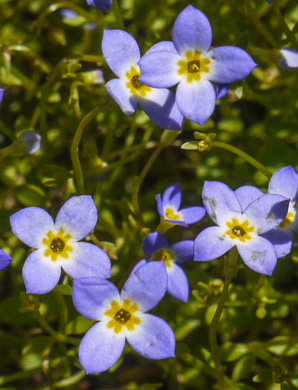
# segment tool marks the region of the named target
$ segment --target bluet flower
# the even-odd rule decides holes
[[[11,262],[12,260],[11,258],[7,253],[0,249],[0,271],[4,270]]]
[[[111,0],[87,0],[88,5],[98,9],[99,10],[105,13],[109,11],[113,4],[113,1]]]
[[[281,49],[279,52],[281,56],[279,60],[279,64],[278,65],[281,69],[286,70],[292,70],[298,68],[298,51],[293,49],[289,49],[285,48],[287,49]]]
[[[1,104],[3,99],[4,93],[5,90],[1,88],[0,89],[0,104]]]

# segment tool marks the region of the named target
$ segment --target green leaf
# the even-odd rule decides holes
[[[25,206],[29,206],[44,207],[45,197],[46,196],[43,190],[38,187],[37,186],[28,184],[23,186],[18,187],[15,189],[17,198],[20,203]]]
[[[68,323],[66,327],[66,334],[82,334],[89,330],[90,328],[94,323],[95,322],[82,316],[78,316],[73,320]]]

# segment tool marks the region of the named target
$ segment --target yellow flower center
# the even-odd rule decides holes
[[[180,220],[181,218],[179,214],[175,212],[172,208],[168,207],[164,210],[164,212],[165,218],[171,220]]]
[[[140,96],[145,97],[147,92],[153,90],[149,87],[145,85],[139,80],[140,74],[141,73],[137,71],[135,67],[132,67],[130,71],[126,73],[126,77],[127,77],[129,81],[125,84],[130,90],[131,94],[135,96],[135,95],[139,94]]]
[[[242,223],[239,222],[236,218],[232,218],[232,222],[226,222],[227,226],[230,229],[225,232],[230,238],[234,239],[238,239],[242,242],[245,242],[246,240],[250,240],[253,238],[252,237],[249,233],[253,232],[256,229],[252,226],[249,226],[249,221],[247,221],[247,220]]]
[[[72,252],[73,248],[69,245],[67,245],[68,241],[72,238],[70,234],[65,234],[65,232],[63,228],[62,228],[57,232],[59,233],[55,234],[51,231],[47,232],[47,237],[42,240],[43,244],[47,247],[45,250],[44,255],[47,257],[51,257],[51,261],[56,261],[60,255],[64,259],[69,259],[69,253],[67,252]]]
[[[175,260],[175,252],[169,249],[162,248],[154,253],[151,259],[153,261],[164,261],[167,268],[171,268],[172,262],[174,260]]]
[[[105,315],[112,318],[108,323],[107,326],[109,329],[114,328],[115,333],[119,334],[124,326],[131,331],[135,329],[135,325],[140,324],[142,320],[133,314],[138,310],[138,304],[131,304],[130,300],[126,299],[121,306],[118,302],[113,301],[111,304],[111,308],[105,312]]]
[[[282,223],[280,223],[279,227],[281,228],[285,228],[288,224],[292,224],[294,221],[294,216],[295,218],[294,212],[289,211],[286,216],[286,217]]]
[[[187,81],[192,82],[193,80],[200,81],[203,73],[209,73],[209,69],[210,59],[206,58],[202,58],[200,51],[197,50],[193,52],[191,51],[186,52],[186,60],[182,60],[178,61],[179,71],[178,69],[178,74],[183,75],[187,75]]]

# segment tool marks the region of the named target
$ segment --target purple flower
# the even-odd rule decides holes
[[[26,131],[22,133],[21,133],[18,138],[25,150],[26,154],[34,154],[40,149],[41,145],[41,135],[37,133],[34,131]]]
[[[0,271],[4,270],[11,262],[12,260],[10,256],[2,250],[0,248]]]
[[[183,117],[178,108],[175,102],[175,95],[170,91],[164,88],[160,89],[154,89],[147,86],[140,82],[140,70],[138,64],[140,57],[140,51],[137,43],[133,37],[125,31],[119,30],[105,30],[102,42],[102,50],[107,63],[111,69],[119,78],[110,80],[105,87],[108,93],[116,102],[124,113],[129,116],[133,114],[137,107],[138,103],[152,121],[164,129],[180,130],[182,125]]]
[[[268,190],[269,194],[278,194],[290,199],[288,211],[286,217],[279,226],[264,235],[264,237],[270,241],[273,244],[277,254],[277,258],[283,257],[289,253],[294,246],[295,240],[294,232],[298,233],[298,216],[296,204],[298,200],[298,175],[295,171],[292,166],[287,166],[274,173],[270,180]]]
[[[62,267],[67,274],[74,278],[98,276],[104,278],[110,277],[110,261],[107,255],[103,250],[92,244],[87,242],[78,242],[90,233],[95,227],[97,220],[97,210],[91,196],[84,195],[72,197],[63,205],[58,214],[54,223],[52,217],[43,209],[36,207],[28,207],[12,215],[10,219],[12,231],[17,237],[27,245],[35,249],[28,257],[23,268],[23,277],[26,287],[27,293],[42,294],[46,293],[53,289],[59,281]]]
[[[254,187],[248,186],[241,187],[234,192],[225,184],[218,182],[205,182],[202,193],[203,201],[208,214],[218,226],[209,227],[201,232],[195,240],[194,250],[195,250],[194,261],[207,261],[218,258],[228,251],[236,245],[239,253],[246,265],[255,271],[262,274],[271,275],[275,267],[277,260],[277,256],[273,245],[265,238],[260,235],[277,227],[285,218],[287,214],[289,200],[281,195],[271,194],[264,195],[261,191]]]
[[[1,88],[0,89],[0,104],[1,104],[3,99],[4,93],[5,90]]]
[[[175,339],[172,329],[164,320],[146,312],[155,307],[165,294],[167,283],[167,274],[163,262],[147,263],[132,273],[126,282],[120,294],[117,289],[111,282],[98,278],[89,278],[75,279],[73,287],[73,301],[76,308],[81,314],[88,318],[99,322],[88,331],[82,340],[79,350],[79,359],[87,374],[103,372],[113,366],[120,357],[124,348],[126,339],[134,350],[146,357],[152,359],[163,359],[175,356]]]
[[[150,258],[147,260],[141,260],[135,268],[134,270],[137,269],[148,261],[164,261],[168,277],[167,288],[167,292],[174,297],[184,302],[188,302],[189,289],[187,277],[182,269],[177,263],[182,263],[193,260],[194,256],[194,241],[189,240],[178,242],[170,246],[165,236],[157,232],[155,232],[148,235],[143,241],[143,250]]]
[[[113,1],[111,0],[87,0],[88,5],[98,9],[99,10],[105,13],[109,11],[113,4]]]
[[[180,209],[182,196],[180,184],[178,183],[171,186],[166,189],[162,198],[160,194],[156,195],[158,211],[161,217],[166,221],[173,224],[178,225],[187,226],[197,222],[203,218],[206,212],[205,207],[191,207],[183,209]]]
[[[228,46],[213,49],[208,52],[212,41],[212,32],[210,24],[206,16],[199,10],[190,5],[177,17],[173,30],[173,42],[161,42],[147,52],[139,63],[141,70],[140,81],[151,87],[166,88],[179,84],[177,88],[176,99],[178,107],[185,117],[202,125],[211,115],[215,107],[216,95],[214,87],[210,81],[221,84],[227,84],[241,80],[249,75],[256,65],[250,56],[243,49]]]
[[[298,68],[298,51],[293,49],[281,49],[279,52],[281,56],[280,60],[279,61],[279,67],[284,70],[292,70]]]

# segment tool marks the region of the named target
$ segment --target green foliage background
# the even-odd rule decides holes
[[[0,0],[0,86],[6,89],[0,111],[0,148],[8,147],[22,131],[35,130],[42,135],[42,149],[35,155],[12,154],[0,160],[0,247],[13,257],[12,265],[0,274],[0,389],[138,389],[142,390],[165,389],[189,390],[217,388],[217,375],[212,362],[208,340],[208,329],[223,286],[223,259],[201,264],[189,263],[185,265],[191,288],[190,300],[187,305],[167,296],[153,312],[168,321],[177,336],[176,358],[158,362],[145,360],[127,347],[119,363],[109,371],[98,376],[85,376],[77,357],[78,342],[93,322],[85,319],[76,312],[71,302],[71,281],[66,277],[54,291],[44,296],[26,295],[21,274],[22,267],[29,251],[10,231],[9,216],[23,207],[36,206],[44,208],[54,216],[65,201],[71,196],[79,193],[70,153],[73,138],[82,119],[97,106],[99,111],[85,127],[79,149],[79,157],[83,172],[85,188],[84,193],[92,195],[98,208],[99,218],[95,231],[89,238],[108,252],[112,262],[112,281],[120,286],[127,277],[132,266],[143,257],[141,243],[147,232],[155,230],[159,222],[154,195],[162,192],[170,185],[180,181],[183,192],[183,204],[189,206],[202,204],[201,193],[204,180],[223,181],[234,189],[245,184],[255,185],[266,192],[268,177],[235,154],[217,147],[203,153],[181,149],[182,144],[193,140],[193,132],[216,133],[216,140],[237,147],[273,171],[290,164],[298,169],[297,148],[297,71],[282,71],[276,66],[278,48],[286,47],[297,49],[297,31],[298,9],[295,0],[276,0],[271,6],[264,0],[245,1],[227,0],[206,1],[160,0],[155,2],[143,0],[121,0],[105,15],[90,6],[83,0],[53,2],[46,0]],[[115,77],[106,65],[101,50],[103,28],[124,29],[136,38],[143,54],[154,44],[162,40],[171,40],[172,26],[177,16],[190,3],[206,14],[213,28],[213,46],[231,45],[241,47],[250,53],[259,65],[245,81],[233,84],[227,96],[218,102],[214,113],[203,127],[185,120],[183,130],[174,141],[163,149],[146,176],[138,194],[141,217],[136,214],[132,201],[141,171],[160,143],[162,132],[139,108],[132,117],[126,117],[105,91],[104,84],[95,84],[90,71],[103,69],[106,82]],[[226,369],[226,388],[238,390],[270,390],[298,388],[297,365],[297,299],[297,246],[291,254],[279,260],[273,276],[266,280],[247,268],[242,267],[232,285],[219,326],[219,337],[222,361]],[[175,227],[167,235],[170,242],[193,238],[211,223],[207,217],[200,223],[186,228]],[[78,12],[77,17],[65,21],[60,13],[63,8]],[[96,29],[87,28],[88,23],[95,23]]]

